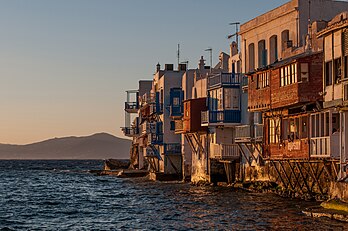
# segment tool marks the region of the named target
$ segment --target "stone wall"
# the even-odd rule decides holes
[[[330,188],[329,191],[329,195],[331,199],[332,199],[336,198],[348,203],[348,183],[346,182],[331,182]]]

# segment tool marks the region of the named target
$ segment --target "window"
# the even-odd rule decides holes
[[[277,61],[278,57],[278,46],[277,37],[278,36],[274,35],[270,38],[270,63],[275,63],[273,62]]]
[[[338,58],[334,60],[334,68],[335,80],[335,84],[338,84],[340,82],[341,78],[341,60],[342,59]]]
[[[292,84],[297,82],[297,63],[293,63],[293,64],[288,65],[281,68],[280,69],[280,76],[281,80],[280,82],[281,86],[284,86]]]
[[[308,128],[309,130],[308,121],[308,116],[302,116],[298,117],[285,119],[282,120],[282,139],[287,140],[289,141],[287,142],[292,142],[299,139],[303,139],[308,138]]]
[[[328,61],[330,62],[326,62],[325,65],[325,82],[326,86],[332,85],[332,61]]]
[[[348,56],[344,56],[344,67],[345,73],[344,74],[344,78],[348,78]]]
[[[343,87],[343,100],[346,101],[348,100],[348,84],[344,84]]]
[[[279,143],[280,129],[280,119],[278,118],[274,118],[276,119],[271,118],[270,120],[269,118],[269,143]]]
[[[271,73],[267,72],[262,72],[264,73],[257,74],[257,89],[264,88],[268,86],[269,86],[269,74]]]
[[[308,63],[301,63],[300,68],[300,80],[298,81],[307,82],[309,79],[309,67]]]
[[[260,42],[259,40],[258,47],[258,68],[263,67],[267,65],[267,52],[266,47],[265,40],[261,40]]]
[[[306,116],[302,117],[301,118],[301,138],[308,138],[308,117]]]
[[[249,66],[248,70],[250,71],[253,71],[255,68],[255,52],[254,43],[250,43],[252,44],[249,44],[249,50],[248,48],[249,56]]]
[[[179,105],[180,100],[179,97],[174,97],[173,100],[173,106],[179,106],[180,104]]]
[[[289,130],[287,129],[289,128],[288,123],[288,119],[283,119],[282,122],[282,139],[288,139]]]
[[[173,130],[171,131],[175,130],[175,121],[170,121],[170,130]]]
[[[282,48],[283,52],[286,48],[288,48],[292,46],[292,41],[289,40],[289,30],[285,30],[283,32],[282,30],[281,36]]]

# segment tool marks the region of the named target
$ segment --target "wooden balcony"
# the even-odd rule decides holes
[[[175,134],[180,134],[184,132],[183,125],[183,120],[175,120]]]
[[[229,87],[234,86],[239,87],[241,82],[242,76],[241,74],[235,73],[222,73],[208,77],[208,82],[207,86],[208,90],[215,88],[225,87],[227,86]]]
[[[235,127],[236,131],[235,142],[241,142],[239,143],[245,142],[258,141],[262,141],[263,139],[263,124],[255,124],[253,125],[245,125],[237,126]]]
[[[317,137],[313,138],[310,139],[310,157],[315,158],[335,158],[339,159],[339,138],[338,134],[334,136]]]
[[[199,98],[197,99],[192,99],[184,101],[183,129],[182,133],[204,132],[206,132],[207,128],[201,126],[201,112],[207,110],[206,102],[206,98]]]
[[[215,144],[213,147],[213,154],[212,156],[217,159],[226,160],[236,160],[240,158],[240,150],[237,144]]]

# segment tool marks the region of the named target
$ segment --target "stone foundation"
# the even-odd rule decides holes
[[[346,182],[331,182],[330,188],[329,191],[329,196],[331,199],[335,199],[336,198],[341,200],[347,203],[348,203],[348,183]]]

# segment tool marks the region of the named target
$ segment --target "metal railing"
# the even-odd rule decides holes
[[[148,134],[148,144],[158,145],[162,145],[163,143],[163,134],[155,134],[152,133]]]
[[[138,104],[137,102],[125,102],[125,108],[126,112],[128,110],[135,110],[139,109]]]
[[[201,124],[214,123],[240,123],[241,121],[241,111],[237,110],[224,110],[222,111],[202,111],[201,114]]]
[[[330,136],[325,136],[327,137],[320,137],[310,138],[310,156],[313,157],[330,157]]]
[[[225,110],[221,111],[209,111],[209,122],[212,123],[240,123],[241,121],[241,111],[237,110]]]
[[[135,128],[133,127],[126,127],[122,128],[122,130],[125,136],[134,136],[139,134],[139,130],[136,126]]]
[[[164,154],[169,155],[176,155],[181,154],[181,144],[179,143],[165,143],[164,146]]]
[[[208,89],[211,88],[219,86],[227,86],[236,85],[240,85],[241,81],[242,75],[238,73],[222,73],[208,77]]]

